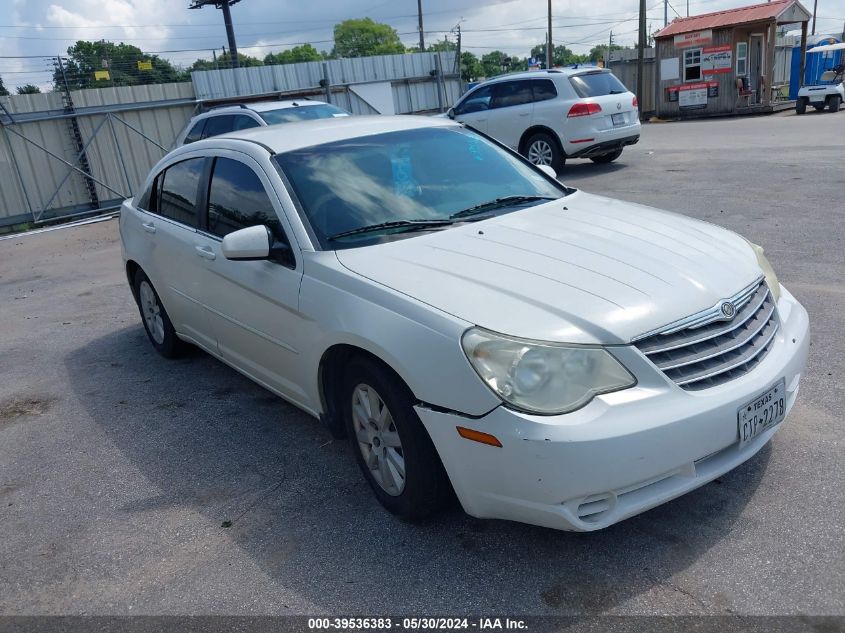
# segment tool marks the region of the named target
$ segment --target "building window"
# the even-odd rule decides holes
[[[701,78],[701,49],[692,49],[684,51],[684,81],[699,81]]]
[[[747,42],[737,42],[736,65],[736,76],[741,77],[747,75],[747,68],[748,46]]]

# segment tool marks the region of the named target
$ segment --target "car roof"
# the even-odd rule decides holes
[[[564,67],[547,70],[523,71],[505,74],[491,78],[482,82],[478,85],[518,79],[516,80],[529,79],[568,77],[589,72],[612,72],[608,69],[595,66],[578,65],[576,66]]]
[[[263,112],[290,108],[320,105],[326,105],[326,102],[308,99],[297,99],[295,100],[280,100],[262,101],[240,104],[213,106],[205,115],[212,114],[229,113],[242,111],[245,109],[257,112]]]
[[[402,115],[373,115],[364,116],[331,118],[292,122],[283,125],[258,127],[208,138],[183,146],[195,150],[214,146],[215,142],[223,140],[242,140],[261,144],[276,154],[307,147],[349,139],[397,131],[425,128],[452,127],[461,127],[449,118]]]

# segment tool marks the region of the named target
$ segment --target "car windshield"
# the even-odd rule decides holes
[[[292,186],[307,220],[324,249],[333,250],[364,245],[375,241],[405,237],[412,230],[441,230],[445,226],[517,210],[566,195],[571,190],[553,181],[519,158],[471,130],[456,126],[412,129],[344,140],[278,154],[275,159]]]
[[[265,111],[258,113],[268,125],[293,122],[297,121],[350,116],[346,111],[329,104],[314,104],[310,105],[302,105]]]
[[[614,94],[621,94],[627,92],[627,88],[611,72],[605,71],[598,71],[581,74],[570,77],[570,82],[578,95],[582,98],[586,98],[604,96]]]

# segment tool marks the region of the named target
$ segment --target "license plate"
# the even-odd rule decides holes
[[[614,126],[623,125],[625,124],[625,113],[618,113],[616,114],[612,114],[612,122]]]
[[[785,414],[786,393],[785,388],[785,379],[781,379],[777,384],[767,391],[741,407],[737,413],[740,448],[771,428],[783,421]]]

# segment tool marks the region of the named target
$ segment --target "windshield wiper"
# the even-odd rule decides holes
[[[557,200],[558,198],[554,197],[534,195],[513,195],[498,198],[494,200],[479,204],[457,212],[452,214],[449,218],[454,219],[462,218],[475,215],[499,208],[537,201],[546,201]]]
[[[431,220],[400,220],[384,222],[372,225],[365,226],[345,231],[329,236],[328,240],[332,241],[349,236],[358,235],[393,229],[403,229],[398,232],[408,232],[422,230],[443,226],[448,226],[455,223],[449,219]]]

